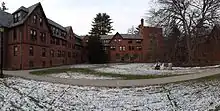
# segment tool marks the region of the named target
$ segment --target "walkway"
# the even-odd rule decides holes
[[[203,72],[196,74],[186,75],[169,77],[152,79],[133,80],[98,80],[76,79],[69,79],[59,78],[44,76],[38,76],[29,74],[30,71],[34,71],[33,70],[15,71],[4,71],[4,74],[10,76],[20,77],[26,79],[34,80],[39,81],[49,82],[56,83],[72,85],[83,86],[87,86],[106,87],[141,87],[150,85],[163,84],[175,82],[190,80],[196,79],[213,75],[220,74],[220,68],[215,68],[215,69]]]

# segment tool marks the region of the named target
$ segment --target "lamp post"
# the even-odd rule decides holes
[[[0,72],[0,78],[3,78],[3,35],[4,29],[5,28],[1,27],[0,28],[1,42],[1,59]]]

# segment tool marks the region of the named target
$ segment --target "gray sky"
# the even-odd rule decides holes
[[[32,5],[40,1],[42,5],[44,10],[47,17],[64,26],[72,26],[75,33],[79,35],[83,35],[88,34],[91,28],[91,23],[96,14],[100,12],[109,14],[114,23],[113,24],[113,28],[116,30],[112,32],[114,33],[116,32],[123,33],[127,33],[128,28],[132,28],[132,25],[137,26],[140,24],[140,19],[145,17],[147,12],[150,7],[149,3],[150,3],[151,0],[0,0],[0,2],[4,1],[9,9],[8,12],[12,13],[13,12],[21,6],[23,6],[27,7]]]

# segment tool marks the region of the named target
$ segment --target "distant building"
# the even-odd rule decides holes
[[[115,35],[103,35],[101,36],[101,40],[103,44],[104,47],[103,48],[106,52],[108,55],[109,62],[154,62],[160,60],[163,54],[163,43],[162,28],[150,27],[148,27],[144,26],[144,21],[142,18],[141,23],[141,25],[139,27],[139,32],[135,34],[121,34],[117,32]],[[85,37],[84,40],[88,42],[88,37]]]

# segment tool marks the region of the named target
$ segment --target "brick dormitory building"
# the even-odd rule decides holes
[[[102,35],[101,38],[102,44],[103,42],[104,49],[108,55],[108,59],[110,63],[119,62],[153,62],[158,61],[162,58],[163,52],[163,41],[162,28],[150,27],[144,26],[144,19],[142,19],[140,24],[139,27],[139,32],[135,34],[121,34],[117,32],[116,34],[112,35]],[[83,38],[84,43],[88,42],[88,35]]]
[[[3,42],[4,50],[4,61],[3,65],[5,69],[13,69],[11,70],[26,69],[41,68],[81,63],[88,62],[86,46],[87,46],[88,38],[87,36],[81,37],[75,34],[71,26],[65,27],[57,23],[52,20],[47,18],[44,12],[42,5],[38,3],[27,8],[23,6],[18,9],[12,14],[0,10],[0,27],[4,27],[4,44]],[[149,27],[144,26],[144,19],[141,20],[141,25],[139,25],[139,33],[135,34],[121,34],[117,33],[114,35],[104,35],[100,37],[104,45],[104,49],[109,56],[109,62],[150,62],[154,60],[159,59],[162,52],[163,43],[162,30],[161,28]]]
[[[53,21],[47,18],[40,3],[31,6],[27,8],[22,6],[12,14],[0,10],[0,27],[4,27],[4,61],[3,65],[5,69],[25,69],[40,68],[56,66],[63,65],[71,64],[82,63],[83,61],[81,56],[83,47],[82,39],[77,35],[73,31],[71,26],[67,27],[64,27]]]

